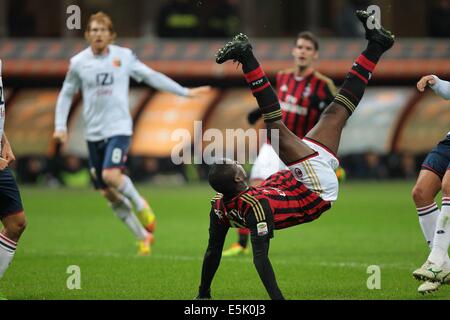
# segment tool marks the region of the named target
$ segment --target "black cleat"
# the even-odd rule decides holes
[[[395,41],[395,36],[391,32],[387,30],[382,27],[380,21],[376,20],[374,14],[370,14],[365,11],[360,10],[356,11],[356,15],[361,22],[362,22],[366,32],[366,39],[377,43],[386,51],[390,49],[393,45]]]
[[[222,48],[220,49],[216,55],[216,63],[221,64],[229,60],[237,61],[241,62],[241,60],[247,52],[251,52],[252,48],[251,44],[250,44],[247,36],[241,33],[237,35],[229,42]]]

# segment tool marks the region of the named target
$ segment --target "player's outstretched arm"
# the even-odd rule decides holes
[[[215,274],[220,264],[221,257],[224,244],[227,232],[229,228],[224,225],[219,225],[217,216],[212,209],[210,215],[210,219],[209,238],[208,247],[205,254],[202,267],[201,280],[198,296],[197,295],[196,299],[211,299],[211,291],[210,287],[213,280]]]
[[[164,91],[172,93],[180,96],[191,97],[196,97],[206,93],[210,91],[210,86],[205,86],[194,88],[187,88],[182,86],[167,76],[161,73],[154,70],[143,63],[134,56],[133,56],[129,71],[132,78],[138,82],[143,82],[152,87],[160,91]]]
[[[258,273],[260,278],[264,285],[269,295],[272,300],[285,300],[278,286],[274,272],[268,256],[269,246],[270,240],[268,236],[262,237],[255,235],[252,229],[252,235],[253,261]]]
[[[253,253],[253,261],[260,278],[264,285],[269,295],[272,300],[285,300],[278,286],[273,268],[270,262],[268,255],[271,237],[273,236],[273,214],[268,203],[264,200],[260,200],[258,205],[248,213],[246,218],[251,234],[251,238]],[[255,211],[259,213],[255,215]]]
[[[425,88],[428,86],[438,95],[447,100],[450,100],[450,82],[439,79],[437,76],[433,75],[429,75],[422,77],[418,83],[417,82],[417,87],[420,92],[424,92]]]

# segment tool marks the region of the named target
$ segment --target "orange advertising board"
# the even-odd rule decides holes
[[[131,154],[136,155],[155,157],[169,157],[174,147],[180,143],[173,135],[182,130],[192,137],[190,143],[192,143],[194,138],[194,121],[202,121],[207,111],[217,98],[219,93],[216,89],[211,92],[196,98],[191,98],[181,97],[168,93],[159,92],[149,101],[140,115],[135,126],[135,131],[131,148]]]

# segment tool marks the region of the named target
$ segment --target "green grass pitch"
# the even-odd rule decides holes
[[[213,194],[206,185],[184,187],[139,187],[143,194],[149,198],[158,216],[158,224],[152,257],[137,257],[135,242],[132,236],[113,214],[103,199],[92,190],[60,190],[23,187],[21,191],[29,221],[28,228],[21,241],[15,259],[0,284],[0,290],[10,299],[147,299],[158,300],[175,299],[188,300],[195,296],[198,288],[203,254],[207,244],[209,201]],[[411,272],[423,263],[428,253],[410,195],[412,182],[382,183],[347,183],[342,185],[338,202],[317,221],[277,232],[271,243],[270,258],[280,286],[286,299],[449,299],[450,286],[441,287],[437,293],[421,297],[416,291],[419,283],[412,278]],[[223,259],[212,286],[212,294],[215,299],[269,299],[249,256]],[[81,290],[69,290],[66,284],[68,277],[67,268],[72,265],[79,266],[81,271]],[[367,267],[375,264],[381,268],[381,289],[369,290]],[[236,240],[236,230],[230,230],[226,246]]]

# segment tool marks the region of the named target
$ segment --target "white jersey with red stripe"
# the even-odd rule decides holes
[[[129,110],[129,82],[131,77],[138,82],[143,82],[156,89],[170,92],[182,96],[187,96],[189,90],[161,73],[155,71],[139,61],[130,49],[114,45],[109,45],[107,54],[101,55],[95,55],[90,47],[82,51],[71,59],[70,66],[57,102],[55,121],[55,131],[67,131],[67,120],[74,95],[81,89],[83,98],[83,115],[86,129],[85,136],[88,141],[100,141],[114,136],[123,135],[132,136],[132,120]]]

